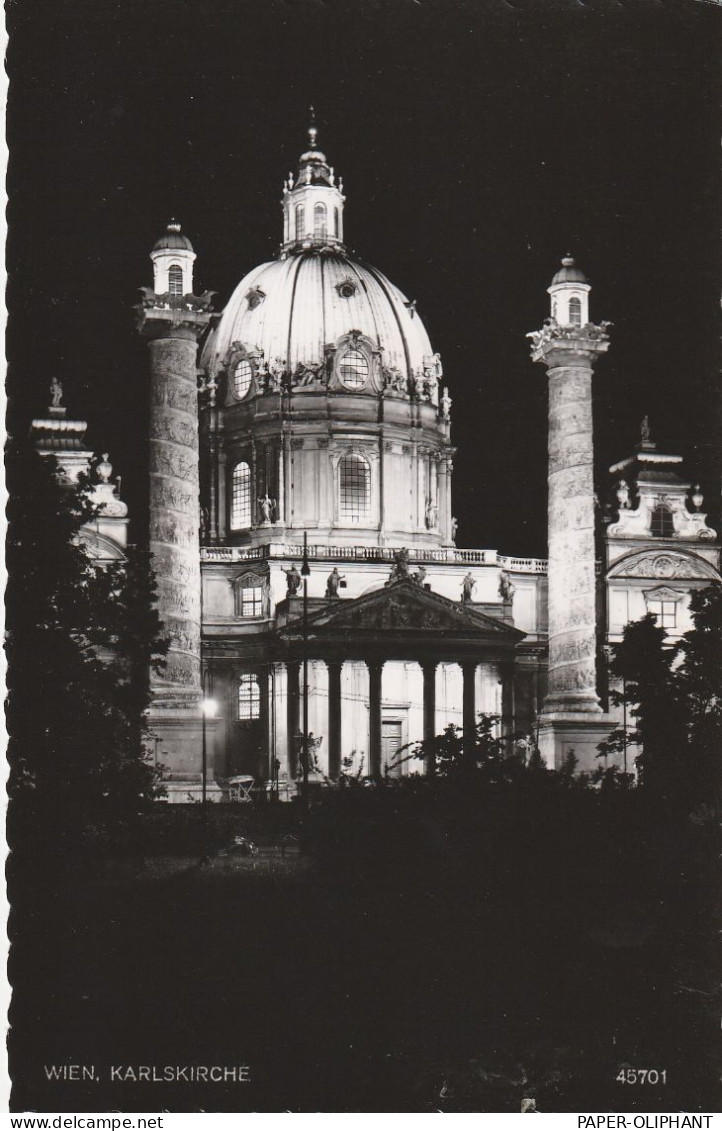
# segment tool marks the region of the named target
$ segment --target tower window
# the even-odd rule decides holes
[[[577,297],[572,297],[569,301],[569,320],[571,325],[577,326],[581,326],[581,300]]]
[[[325,237],[327,233],[327,213],[326,206],[321,203],[317,203],[314,207],[314,235],[318,237]]]
[[[296,239],[302,239],[305,232],[305,210],[303,205],[297,205],[295,211],[295,229]]]
[[[362,457],[355,455],[342,457],[339,466],[340,520],[352,523],[362,521],[368,517],[370,505],[370,470],[368,465]]]
[[[257,720],[260,716],[260,689],[257,677],[253,674],[244,674],[240,676],[238,687],[238,717],[240,721]]]
[[[654,615],[657,619],[658,626],[667,629],[672,629],[676,628],[677,620],[677,604],[675,601],[650,599],[647,603],[648,612]]]
[[[338,208],[334,208],[334,237],[339,238],[340,229],[339,218],[339,212]]]
[[[360,389],[365,385],[369,374],[369,363],[364,353],[357,349],[350,349],[344,353],[340,361],[339,372],[342,383],[349,389]]]
[[[169,269],[168,275],[169,285],[169,293],[173,296],[182,296],[184,292],[183,283],[183,274],[182,269],[178,264],[173,264]]]
[[[667,538],[674,536],[674,526],[672,513],[667,506],[660,505],[653,511],[651,519],[651,534],[656,537]]]
[[[239,399],[244,398],[248,393],[251,386],[253,372],[250,360],[243,358],[236,363],[233,374],[233,387],[234,395]]]
[[[247,529],[251,524],[251,475],[248,463],[241,462],[234,467],[232,478],[232,492],[230,525],[232,530]]]

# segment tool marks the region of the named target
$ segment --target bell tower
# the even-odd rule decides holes
[[[211,294],[193,295],[194,249],[176,221],[171,221],[151,252],[154,272],[154,288],[143,288],[138,314],[138,331],[148,344],[150,379],[149,541],[157,582],[157,605],[170,645],[163,673],[151,673],[152,702],[149,724],[161,743],[162,757],[169,772],[168,792],[195,793],[201,788],[201,742],[200,577],[199,533],[200,519],[197,381],[197,345],[210,320]]]
[[[532,360],[546,366],[549,384],[548,423],[548,521],[549,651],[548,690],[540,717],[539,746],[548,765],[556,768],[572,749],[582,769],[596,769],[596,746],[605,736],[610,724],[602,712],[596,689],[596,571],[593,460],[592,379],[593,365],[608,349],[607,323],[593,324],[588,321],[589,283],[570,255],[565,257],[548,290],[551,298],[551,313],[542,330],[532,333]]]

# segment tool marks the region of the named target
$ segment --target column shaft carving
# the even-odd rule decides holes
[[[549,545],[549,683],[545,710],[600,711],[596,691],[596,617],[592,402],[591,393],[592,367],[577,364],[554,367],[549,372],[548,533]]]
[[[165,337],[149,341],[151,369],[150,461],[150,548],[157,580],[158,610],[171,642],[163,677],[153,676],[153,685],[161,688],[171,685],[179,692],[200,694],[200,598],[198,428],[196,378],[197,341],[193,338]]]

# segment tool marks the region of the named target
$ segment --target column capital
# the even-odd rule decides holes
[[[197,341],[206,329],[212,314],[211,291],[199,296],[187,295],[176,297],[156,296],[151,288],[142,288],[143,300],[136,308],[136,327],[139,334],[149,340],[161,338],[182,338]]]
[[[532,332],[526,336],[531,339],[531,356],[533,361],[542,363],[549,369],[574,366],[591,368],[599,355],[606,353],[609,347],[609,338],[607,332],[610,322],[602,322],[598,324],[588,323],[584,326],[560,326],[550,319],[541,330]]]

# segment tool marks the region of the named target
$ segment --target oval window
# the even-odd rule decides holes
[[[253,375],[251,363],[248,359],[242,359],[237,362],[234,370],[233,381],[233,387],[234,395],[239,399],[244,398],[249,391]]]
[[[356,349],[350,349],[342,356],[339,367],[340,378],[345,387],[352,389],[361,389],[366,383],[369,372],[369,363],[364,353]]]

